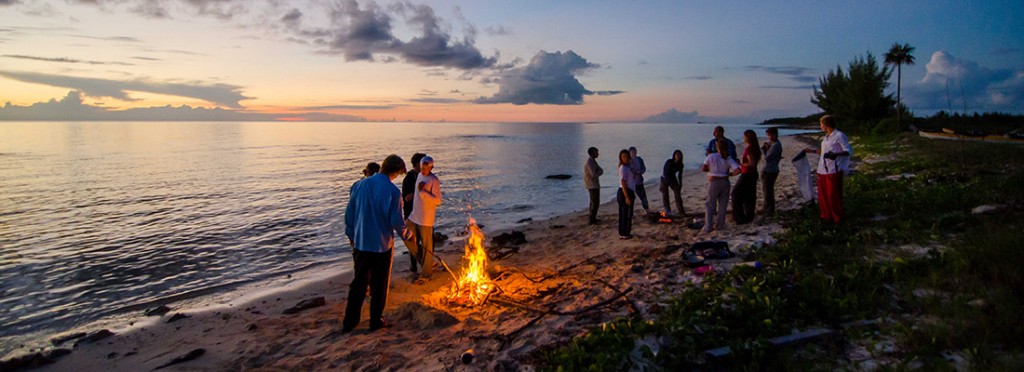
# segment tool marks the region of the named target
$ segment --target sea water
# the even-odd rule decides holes
[[[342,270],[350,266],[350,248],[344,235],[343,216],[349,188],[369,161],[381,163],[388,154],[398,154],[408,162],[413,152],[431,154],[444,196],[435,230],[455,237],[471,215],[488,230],[510,227],[527,218],[542,219],[588,208],[588,193],[583,189],[582,172],[588,146],[601,149],[603,200],[615,199],[617,152],[635,145],[647,166],[646,183],[658,182],[663,164],[675,148],[684,151],[687,170],[699,166],[714,124],[452,123],[90,122],[0,122],[0,357],[29,337],[39,338],[112,315],[140,310],[157,304],[230,290],[240,285],[326,265]],[[763,127],[755,125],[726,125],[726,133],[742,151],[741,131],[751,128],[763,138]],[[545,179],[551,174],[572,175],[569,180]]]

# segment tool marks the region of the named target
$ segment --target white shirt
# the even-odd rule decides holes
[[[835,129],[831,134],[826,134],[821,143],[819,163],[817,169],[817,174],[834,174],[841,171],[845,174],[849,172],[849,160],[853,153],[852,149],[845,134]],[[846,151],[850,154],[847,156],[841,156],[833,160],[824,158],[824,155],[829,152],[838,153]]]
[[[618,176],[620,181],[625,181],[626,186],[631,190],[636,191],[636,183],[634,178],[634,174],[629,166],[623,165],[618,166]],[[619,186],[621,189],[621,184]]]
[[[432,173],[424,176],[421,172],[417,177],[413,200],[413,209],[408,219],[414,223],[421,226],[433,226],[435,222],[436,212],[436,208],[441,204],[442,198],[438,177]],[[420,183],[426,183],[421,191],[419,188]]]
[[[730,157],[725,160],[719,153],[715,152],[708,155],[703,164],[709,166],[708,175],[714,177],[728,177],[731,170],[734,171],[740,168],[738,163]]]

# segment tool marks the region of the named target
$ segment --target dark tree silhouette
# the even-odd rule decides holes
[[[901,127],[902,106],[901,99],[901,66],[905,64],[908,65],[913,65],[915,61],[915,58],[912,54],[915,48],[906,43],[901,45],[895,42],[888,52],[884,56],[886,65],[896,65],[897,69],[897,132]]]
[[[884,66],[880,66],[873,54],[869,53],[863,58],[859,57],[850,62],[848,72],[844,72],[840,66],[819,78],[819,84],[815,87],[811,101],[826,113],[834,115],[841,119],[849,121],[855,127],[864,127],[868,129],[877,121],[889,115],[895,103],[891,96],[884,93],[891,75],[891,70]]]

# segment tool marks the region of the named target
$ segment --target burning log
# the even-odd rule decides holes
[[[685,215],[682,216],[670,215],[663,211],[662,212],[649,214],[647,215],[651,223],[658,224],[666,224],[679,223],[686,222],[687,218]]]

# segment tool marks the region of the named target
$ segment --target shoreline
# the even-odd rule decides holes
[[[411,284],[407,254],[396,253],[386,316],[396,327],[372,333],[366,331],[366,318],[351,335],[338,336],[351,271],[338,271],[338,266],[323,265],[313,270],[296,272],[293,281],[229,300],[226,305],[178,309],[180,303],[171,303],[175,308],[162,317],[149,317],[101,341],[79,346],[43,370],[60,370],[72,365],[85,369],[151,369],[199,347],[206,351],[201,357],[180,366],[191,369],[208,370],[263,368],[313,369],[326,367],[443,369],[456,367],[463,351],[474,348],[478,359],[470,367],[491,369],[509,366],[543,346],[561,343],[605,321],[631,314],[646,316],[657,310],[657,298],[701,279],[683,266],[676,251],[664,255],[669,246],[715,239],[726,240],[739,256],[752,244],[772,244],[772,234],[782,228],[775,222],[759,218],[754,224],[737,226],[729,222],[727,231],[700,235],[681,224],[653,224],[638,211],[632,240],[619,241],[615,228],[617,209],[614,199],[601,204],[599,216],[603,224],[586,226],[586,208],[550,218],[485,232],[487,240],[501,233],[518,230],[525,233],[528,241],[514,254],[489,264],[504,291],[503,297],[526,304],[553,297],[564,312],[583,309],[598,300],[617,296],[624,288],[633,291],[599,314],[585,313],[578,317],[539,316],[531,311],[489,303],[474,309],[448,307],[440,301],[452,278],[441,271],[425,285]],[[781,136],[785,151],[776,188],[778,208],[784,210],[799,206],[793,168],[788,159],[808,144],[801,136]],[[688,169],[684,175],[684,206],[692,218],[698,211],[702,219],[706,180],[698,170]],[[462,236],[454,236],[435,252],[455,269],[462,254]],[[323,296],[327,305],[290,315],[280,313],[302,300]],[[647,186],[652,211],[661,209],[661,197],[656,180]],[[742,263],[740,257],[714,262],[715,269]],[[165,322],[178,312],[191,316],[171,323]],[[528,279],[546,276],[552,273],[558,274],[538,284]],[[603,177],[608,184],[614,177]]]

